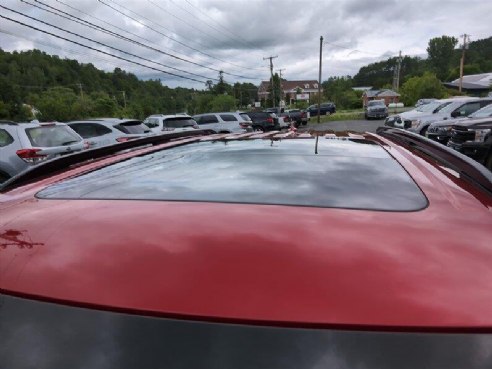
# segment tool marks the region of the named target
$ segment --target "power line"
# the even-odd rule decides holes
[[[96,30],[107,33],[111,35],[140,46],[158,52],[162,54],[176,59],[182,61],[204,68],[217,72],[219,72],[219,69],[212,68],[208,66],[188,60],[166,52],[156,48],[146,45],[140,42],[121,35],[119,35],[112,31],[106,29],[88,21],[82,20],[84,22],[95,27]],[[75,21],[74,20],[38,6],[30,3],[24,0],[19,0],[25,3],[58,16],[65,18],[71,21]],[[44,4],[37,0],[33,0],[57,11],[59,11],[77,19],[81,19],[68,13],[66,13],[56,8]],[[230,74],[236,77],[248,79],[256,79],[238,75]],[[176,70],[181,71],[180,68]],[[189,72],[184,72],[187,73],[194,74]],[[168,68],[176,69],[172,67]],[[88,26],[83,24],[81,25]],[[204,77],[199,75],[197,76]],[[80,24],[80,22],[76,22]]]
[[[148,0],[149,2],[164,12],[170,15],[174,18],[180,21],[190,27],[220,42],[222,41],[212,35],[197,28],[183,19],[179,17],[155,3],[150,0]],[[122,6],[112,0],[108,0],[120,6]]]
[[[170,75],[180,78],[189,80],[197,82],[205,85],[205,81],[202,81],[192,78],[175,74],[171,72],[166,71],[156,68],[128,59],[95,48],[66,38],[44,30],[38,28],[28,24],[19,21],[5,16],[0,13],[0,17],[21,25],[52,36],[88,49],[110,56],[115,58],[129,62],[133,64],[137,65],[156,71]]]
[[[190,72],[177,68],[160,63],[147,58],[141,57],[135,54],[127,52],[121,49],[113,47],[109,45],[94,40],[81,35],[74,32],[69,31],[62,28],[43,21],[6,7],[0,4],[0,7],[25,17],[36,21],[54,28],[92,42],[102,46],[107,47],[114,50],[130,56],[168,68],[181,72],[189,74],[194,76],[207,79],[211,79],[209,77]]]
[[[125,13],[111,5],[106,3],[102,0],[97,0],[102,4],[122,15],[153,31],[167,38],[172,40],[185,47],[195,51],[208,57],[242,69],[253,69],[246,67],[240,66],[222,59],[215,57],[196,48],[192,47],[169,36],[161,32],[139,20]],[[116,3],[114,0],[110,0],[115,4],[129,12],[158,26],[164,29],[168,30],[168,29],[137,13],[133,11],[122,5]],[[241,76],[240,78],[249,79],[257,79],[253,78]],[[225,74],[232,75],[231,73],[225,72]]]
[[[177,7],[187,13],[193,16],[193,17],[201,22],[210,28],[218,32],[222,33],[222,31],[205,21],[201,19],[196,15],[187,10],[183,7],[179,5],[174,1],[172,0],[168,0],[172,3]],[[250,47],[255,45],[252,45],[242,38],[225,27],[216,22],[218,26],[230,33],[230,34],[234,36],[235,37],[230,39],[233,39],[238,40],[245,45]],[[201,12],[201,10],[196,7],[188,1],[185,1],[194,8]],[[149,0],[147,1],[151,2],[153,1]],[[254,68],[257,69],[261,69],[259,68]]]
[[[52,49],[64,51],[73,54],[79,55],[86,56],[90,55],[91,60],[96,59],[113,65],[117,67],[121,67],[121,63],[117,63],[110,59],[95,55],[89,54],[85,52],[78,51],[64,47],[57,46],[50,43],[40,41],[36,41],[37,44],[40,44]],[[25,40],[30,41],[30,39],[17,34],[0,28],[0,32],[5,34]],[[131,64],[133,63],[128,63]]]
[[[381,54],[375,54],[377,53],[363,51],[356,49],[348,47],[343,46],[336,44],[325,41],[322,43],[327,44],[340,48],[357,52],[362,53],[373,55],[375,55],[379,56]]]

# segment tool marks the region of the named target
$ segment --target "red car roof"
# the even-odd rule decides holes
[[[374,137],[387,145],[387,150],[401,163],[427,196],[430,206],[417,212],[391,212],[291,206],[186,202],[97,200],[41,200],[33,196],[48,184],[86,170],[86,166],[8,192],[1,196],[0,251],[1,292],[73,304],[163,316],[283,325],[394,329],[492,329],[492,233],[492,199],[453,173],[380,137]]]

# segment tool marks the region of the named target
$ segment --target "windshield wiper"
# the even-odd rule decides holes
[[[62,146],[70,145],[71,144],[80,142],[77,140],[71,140],[73,141],[69,141],[62,143]]]

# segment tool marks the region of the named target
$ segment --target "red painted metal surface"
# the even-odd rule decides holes
[[[102,308],[152,314],[255,323],[318,326],[400,327],[492,329],[492,199],[446,170],[393,145],[385,147],[402,164],[428,197],[430,206],[423,211],[404,213],[279,206],[151,201],[55,200],[38,200],[34,196],[44,185],[103,163],[88,164],[51,178],[16,189],[0,196],[0,287],[3,292]]]

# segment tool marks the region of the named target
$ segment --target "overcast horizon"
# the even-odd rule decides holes
[[[160,78],[165,85],[204,89],[207,78],[216,81],[219,70],[223,70],[226,83],[250,82],[256,85],[269,78],[268,56],[279,56],[273,60],[275,72],[283,68],[282,77],[289,80],[318,79],[319,37],[324,36],[322,81],[331,76],[355,75],[362,66],[399,54],[425,57],[428,39],[445,35],[457,37],[464,33],[470,34],[472,41],[492,36],[489,19],[492,12],[492,1],[479,0],[465,1],[398,1],[394,0],[284,1],[252,0],[248,1],[200,0],[6,0],[1,3],[0,14],[13,20],[38,29],[33,29],[0,17],[0,47],[6,51],[39,49],[53,55],[94,64],[97,68],[110,71],[117,67],[135,74],[141,79]],[[135,65],[120,58],[132,60],[152,68]],[[192,79],[184,79],[166,74],[162,71]],[[54,34],[67,40],[43,33],[39,29]],[[66,40],[89,46],[91,50]]]

